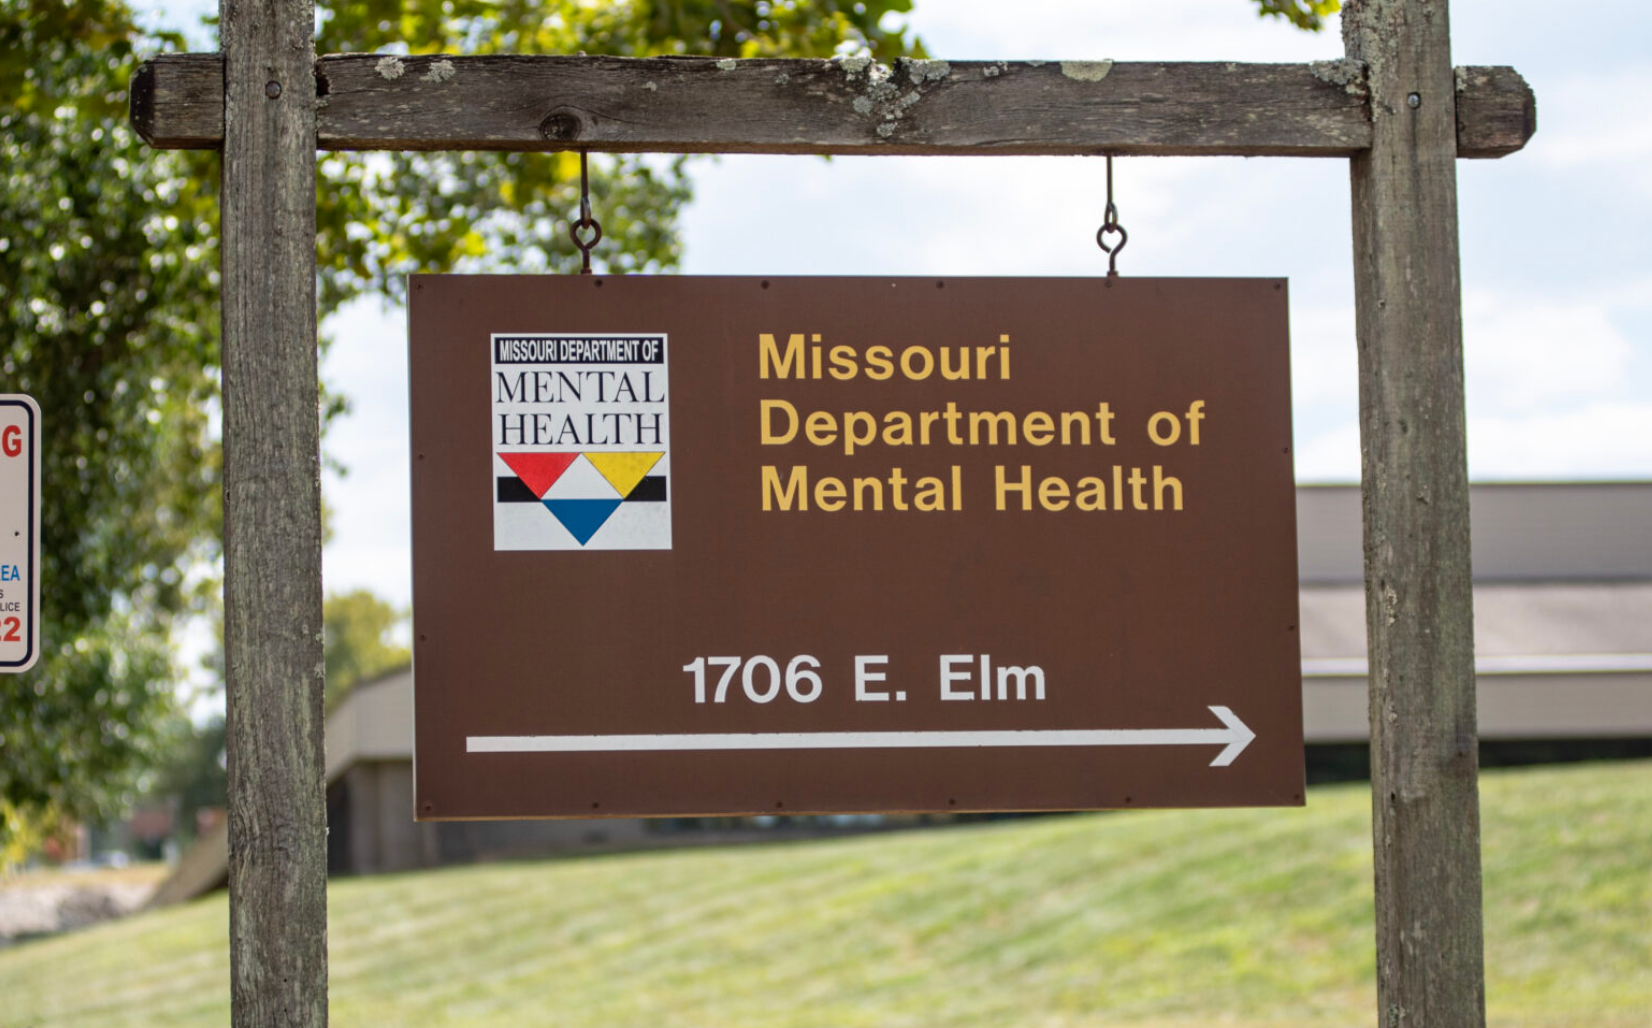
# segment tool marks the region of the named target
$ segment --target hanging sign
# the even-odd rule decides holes
[[[1286,294],[1280,280],[787,278],[414,276],[410,291],[417,814],[422,818],[1018,810],[1300,804],[1303,776]]]
[[[0,672],[22,672],[33,666],[39,655],[40,478],[40,410],[33,398],[18,394],[0,394]]]

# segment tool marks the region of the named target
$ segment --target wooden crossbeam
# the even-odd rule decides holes
[[[857,60],[473,56],[390,57],[374,55],[326,55],[315,62],[319,147],[328,150],[479,150],[701,153],[996,155],[1152,155],[1349,157],[1369,150],[1373,135],[1364,66],[1334,60],[1310,64],[900,61],[893,68]],[[162,149],[214,149],[223,139],[223,62],[218,54],[164,55],[144,63],[133,76],[132,123],[147,142]],[[1510,67],[1459,68],[1456,80],[1457,156],[1498,157],[1520,150],[1535,130],[1535,99],[1525,81]]]

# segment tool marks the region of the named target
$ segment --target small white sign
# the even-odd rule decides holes
[[[671,549],[670,464],[667,341],[665,334],[573,334],[503,333],[491,335],[491,404],[492,492],[495,550],[667,550]]]
[[[31,396],[0,393],[0,672],[13,673],[29,669],[39,657],[40,471],[40,409]]]

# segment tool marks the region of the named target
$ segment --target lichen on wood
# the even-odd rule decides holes
[[[1063,75],[1067,78],[1082,82],[1099,82],[1105,79],[1112,70],[1114,62],[1110,60],[1098,61],[1063,61],[1060,66]]]

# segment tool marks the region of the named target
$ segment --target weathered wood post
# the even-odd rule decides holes
[[[1357,317],[1375,864],[1379,1023],[1384,1026],[1482,1026],[1485,1020],[1476,718],[1456,184],[1457,108],[1446,0],[1352,0],[1343,11],[1347,56],[1366,63],[1373,131],[1371,147],[1352,158],[1352,198]]]
[[[223,54],[222,256],[225,620],[228,721],[232,1022],[238,1028],[326,1025],[326,831],[323,773],[321,544],[315,282],[315,155],[314,14],[311,0],[222,0],[220,28]]]

